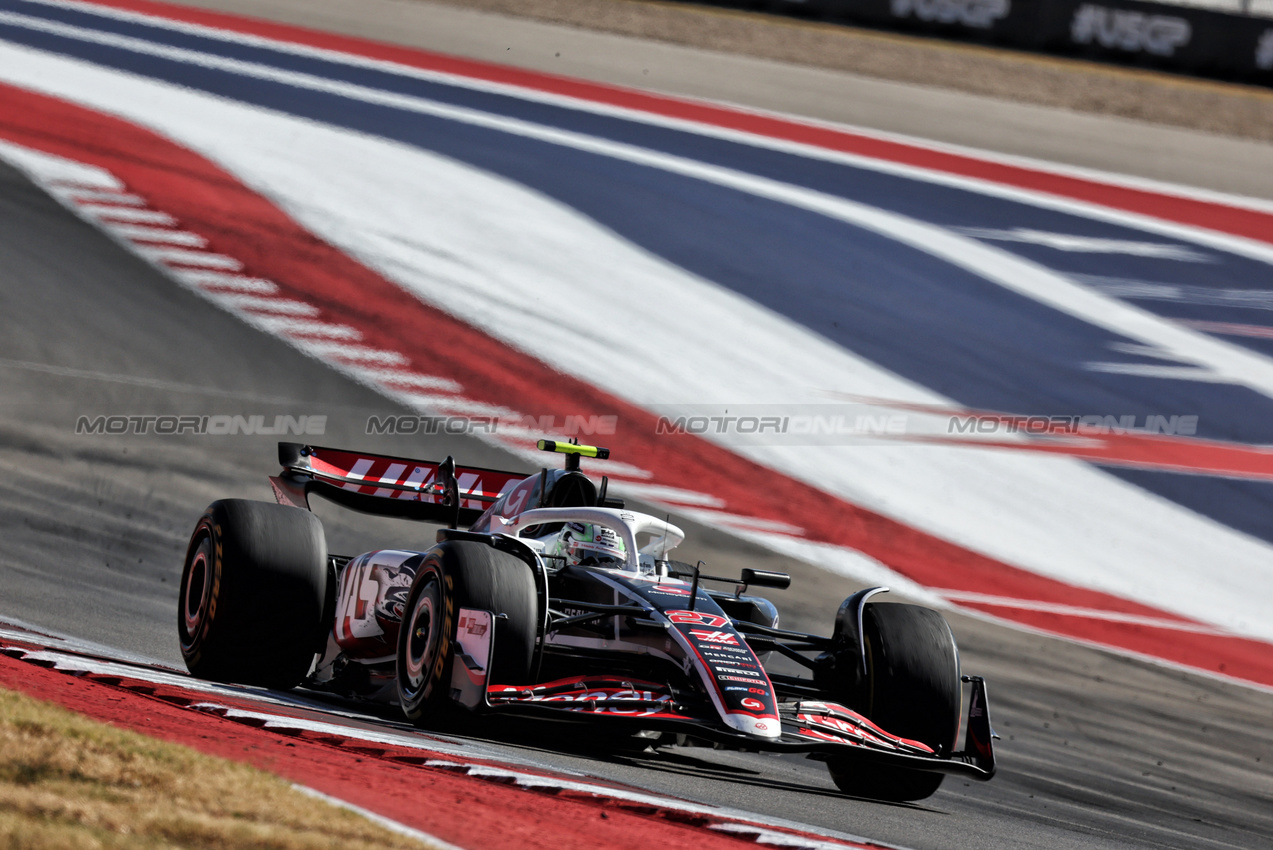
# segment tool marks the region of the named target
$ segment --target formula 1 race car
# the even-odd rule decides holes
[[[788,587],[788,574],[745,568],[738,579],[718,578],[668,556],[685,534],[665,520],[629,509],[580,471],[580,457],[608,458],[606,448],[540,441],[540,449],[565,453],[564,468],[545,468],[533,475],[366,454],[288,443],[278,445],[283,472],[270,479],[278,504],[235,499],[212,502],[194,530],[185,559],[178,616],[181,649],[190,673],[203,678],[284,689],[298,686],[397,705],[421,726],[461,709],[491,717],[509,713],[597,724],[654,743],[704,743],[752,751],[802,752],[826,762],[836,786],[851,795],[899,801],[923,799],[934,793],[948,773],[987,781],[996,771],[985,684],[979,677],[961,676],[955,641],[942,615],[925,607],[874,601],[885,588],[859,590],[840,605],[830,638],[783,630],[774,604],[745,592],[750,587]],[[425,551],[378,550],[351,557],[328,554],[322,524],[308,509],[313,494],[358,511],[446,525]],[[808,671],[808,676],[773,673],[765,667],[775,653]],[[732,592],[706,588],[720,582],[736,585]]]

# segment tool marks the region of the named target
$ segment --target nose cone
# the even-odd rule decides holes
[[[756,717],[751,715],[739,713],[728,713],[724,718],[726,723],[733,728],[746,734],[764,738],[778,738],[781,734],[781,724],[777,717]]]

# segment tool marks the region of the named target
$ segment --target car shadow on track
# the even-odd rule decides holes
[[[935,811],[914,803],[898,803],[855,797],[836,790],[778,778],[770,771],[714,760],[713,754],[729,758],[744,755],[738,751],[717,749],[710,746],[692,746],[665,744],[638,738],[624,737],[582,724],[507,717],[493,719],[469,716],[450,720],[445,729],[445,734],[540,754],[566,755],[597,763],[743,786],[793,792],[805,797],[814,796],[837,800],[853,800],[914,810]],[[444,732],[442,728],[426,730]]]

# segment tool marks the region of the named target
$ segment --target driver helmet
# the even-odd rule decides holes
[[[627,565],[626,548],[622,540],[616,532],[608,527],[583,523],[569,522],[562,531],[552,554],[564,556],[566,563],[572,565],[600,567],[614,569],[624,569]]]

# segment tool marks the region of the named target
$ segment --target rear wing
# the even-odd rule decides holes
[[[455,527],[472,525],[508,486],[528,477],[528,473],[457,466],[451,456],[440,462],[370,454],[280,441],[278,448],[282,473],[269,479],[279,504],[309,509],[308,496],[314,494],[346,507],[366,513],[444,524]]]

